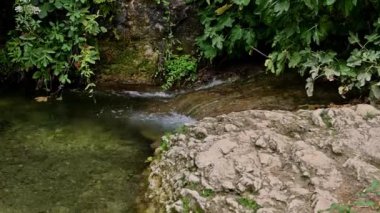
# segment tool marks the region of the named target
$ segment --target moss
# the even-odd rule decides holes
[[[372,119],[376,117],[376,115],[370,112],[367,112],[365,116],[363,118],[364,120],[368,120],[367,121]]]
[[[204,213],[203,209],[192,199],[188,197],[184,197],[180,200],[182,200],[183,206],[183,212],[186,213],[192,213],[190,212],[197,213]]]
[[[323,111],[320,115],[323,121],[328,128],[332,128],[333,127],[332,118],[326,113],[328,112]]]
[[[207,198],[211,198],[215,196],[215,192],[212,189],[204,188],[201,184],[192,182],[189,182],[185,184],[185,187],[189,189],[197,191],[202,197]]]
[[[251,209],[253,212],[257,212],[258,209],[262,207],[256,203],[256,201],[243,197],[241,197],[237,199],[238,203],[246,208]]]
[[[187,134],[189,131],[189,127],[185,125],[183,125],[179,127],[175,130],[175,133],[182,134]]]
[[[138,41],[131,45],[126,42],[121,41],[117,42],[110,42],[104,41],[100,43],[101,61],[100,65],[97,69],[98,82],[102,83],[106,82],[136,84],[153,84],[153,78],[158,66],[158,54],[147,41]]]

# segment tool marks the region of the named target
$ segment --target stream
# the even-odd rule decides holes
[[[312,99],[306,97],[303,84],[295,85],[285,79],[273,80],[267,77],[256,77],[243,81],[223,81],[217,80],[192,90],[166,93],[150,89],[138,89],[108,90],[97,92],[94,99],[77,91],[65,92],[63,101],[38,103],[31,98],[18,94],[1,94],[0,103],[0,212],[121,212],[137,212],[136,198],[141,193],[143,181],[143,172],[147,167],[146,159],[154,153],[151,146],[165,132],[173,130],[184,124],[206,116],[212,116],[233,111],[261,108],[294,110],[299,106],[310,104],[328,104],[334,102],[341,102],[335,91],[324,89]]]
[[[141,174],[148,164],[144,162],[153,152],[149,144],[163,132],[171,130],[186,122],[192,122],[190,118],[176,114],[155,115],[140,113],[148,100],[117,96],[106,94],[96,94],[96,103],[85,95],[78,93],[71,93],[64,96],[64,101],[58,102],[37,103],[33,99],[17,95],[2,96],[0,100],[0,212],[135,212],[135,197],[140,192]]]

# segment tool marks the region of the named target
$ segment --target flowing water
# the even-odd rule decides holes
[[[137,195],[141,193],[143,180],[142,174],[147,165],[145,161],[153,152],[151,145],[166,131],[172,130],[185,123],[195,122],[188,115],[198,118],[234,111],[259,108],[270,109],[296,109],[305,104],[328,104],[336,100],[341,101],[335,94],[337,92],[326,89],[319,89],[320,93],[313,99],[308,99],[305,94],[303,84],[296,85],[285,79],[274,80],[267,77],[256,77],[243,81],[224,81],[216,80],[207,85],[199,87],[191,91],[185,91],[166,93],[155,90],[121,90],[98,93],[95,100],[77,92],[65,93],[63,101],[57,101],[38,103],[31,97],[25,97],[18,94],[0,94],[0,212],[10,213],[59,212],[103,212],[107,213],[136,212],[137,205],[135,202]]]

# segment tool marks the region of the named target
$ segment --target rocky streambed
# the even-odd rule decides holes
[[[380,111],[369,105],[358,105],[335,108],[311,110],[300,110],[295,112],[275,110],[271,111],[261,110],[251,110],[213,117],[207,117],[194,124],[188,126],[176,134],[163,138],[163,145],[156,150],[155,158],[150,166],[149,185],[146,197],[152,205],[146,212],[284,212],[316,212],[328,210],[335,203],[351,203],[357,199],[357,194],[374,181],[380,179]],[[351,207],[361,212],[377,212],[379,198],[374,193],[371,197],[373,202],[371,207]]]

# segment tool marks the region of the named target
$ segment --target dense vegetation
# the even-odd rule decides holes
[[[371,91],[371,97],[380,98],[380,17],[380,2],[376,0],[359,1],[355,0],[328,0],[324,1],[312,0],[234,0],[230,1],[220,0],[202,1],[200,20],[204,28],[204,32],[197,42],[203,56],[208,59],[212,60],[221,55],[240,56],[246,54],[250,54],[255,51],[267,57],[265,64],[268,70],[278,75],[286,70],[296,70],[302,75],[307,77],[306,89],[309,96],[313,94],[314,82],[319,79],[326,79],[330,81],[336,81],[340,82],[339,93],[343,95],[355,88],[364,91]],[[261,48],[269,52],[264,54]]]
[[[323,80],[339,82],[339,93],[343,96],[352,90],[359,90],[365,93],[370,92],[371,97],[380,99],[380,20],[379,16],[380,2],[375,0],[358,1],[354,0],[304,0],[300,1],[290,0],[191,0],[191,4],[200,11],[199,19],[204,28],[203,33],[196,41],[202,58],[214,61],[223,56],[237,57],[249,55],[255,52],[266,57],[265,65],[269,71],[278,75],[288,70],[294,70],[305,76],[307,95],[312,96],[314,89],[314,81]],[[32,73],[33,78],[39,82],[39,86],[51,91],[58,87],[79,79],[91,89],[93,85],[90,80],[93,75],[92,66],[99,58],[95,37],[106,30],[99,22],[109,16],[114,0],[15,0],[15,27],[6,46],[6,54],[0,52],[0,60],[9,61],[22,72]],[[190,55],[178,55],[171,52],[167,53],[159,71],[165,82],[163,88],[167,89],[181,81],[194,79],[198,61]],[[155,1],[167,8],[163,18],[169,29],[167,44],[169,50],[175,46],[171,28],[170,0]]]
[[[71,83],[71,79],[83,79],[90,91],[94,84],[90,83],[90,78],[94,74],[91,67],[99,58],[95,37],[102,32],[106,32],[106,28],[100,26],[98,21],[101,16],[105,17],[109,11],[104,5],[109,4],[114,0],[95,0],[91,1],[83,0],[16,0],[14,8],[16,13],[15,18],[16,23],[15,30],[11,32],[11,39],[7,42],[6,49],[9,59],[21,72],[33,72],[33,78],[39,82],[38,86],[44,88],[48,91],[58,88],[67,83]]]

